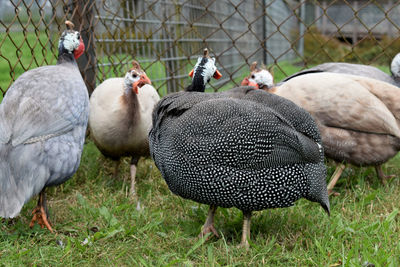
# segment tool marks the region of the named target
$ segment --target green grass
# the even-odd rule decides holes
[[[372,168],[348,168],[335,189],[341,194],[331,198],[331,217],[327,216],[319,205],[305,200],[298,201],[294,207],[255,212],[252,219],[251,236],[251,247],[248,252],[236,246],[241,242],[242,213],[236,209],[217,209],[216,226],[221,236],[206,241],[196,238],[207,215],[207,207],[174,195],[169,190],[153,162],[147,158],[139,161],[137,189],[143,209],[137,212],[135,203],[127,197],[127,182],[129,171],[128,159],[124,160],[121,169],[120,178],[114,180],[111,174],[115,163],[103,158],[90,140],[85,146],[82,163],[77,173],[71,180],[59,187],[48,189],[49,208],[56,235],[37,226],[31,229],[27,226],[31,218],[30,212],[36,204],[36,199],[31,200],[23,209],[20,216],[14,220],[0,222],[0,262],[5,266],[42,266],[46,265],[119,266],[241,266],[250,264],[272,266],[328,266],[340,263],[346,266],[360,266],[366,262],[372,263],[376,266],[399,266],[400,244],[399,202],[400,198],[400,179],[394,179],[385,186],[381,185]],[[399,156],[386,164],[384,169],[389,173],[399,174]],[[328,170],[332,174],[332,165]]]

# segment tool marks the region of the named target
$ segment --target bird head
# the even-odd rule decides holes
[[[142,87],[143,85],[152,83],[146,74],[141,68],[139,63],[138,62],[134,60],[132,63],[132,68],[126,73],[124,81],[125,85],[132,88],[133,91],[137,94],[138,94],[138,89]]]
[[[391,63],[391,72],[395,80],[400,80],[400,53],[398,53],[393,59]]]
[[[204,49],[204,53],[203,57],[199,57],[196,64],[193,69],[189,74],[189,75],[192,79],[192,86],[196,88],[198,86],[203,88],[193,89],[196,91],[204,91],[205,85],[210,81],[212,77],[216,79],[221,79],[222,75],[217,69],[216,65],[215,64],[215,58],[211,58],[208,53],[208,49]]]
[[[259,89],[258,84],[253,81],[250,81],[249,77],[245,77],[241,83],[241,86],[251,86],[256,88],[254,89]]]
[[[274,86],[272,73],[264,68],[258,68],[257,66],[257,62],[253,62],[250,67],[250,71],[251,71],[250,75],[243,80],[241,84],[243,86],[252,86],[256,88],[257,89],[263,89],[267,91],[270,91]]]
[[[60,38],[58,47],[60,52],[66,52],[70,54],[74,53],[74,58],[77,59],[83,54],[85,47],[85,46],[79,32],[74,30],[73,31],[74,26],[75,25],[71,22],[67,20],[65,23],[67,27],[67,31],[66,29],[62,34]]]

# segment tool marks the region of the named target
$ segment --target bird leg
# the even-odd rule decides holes
[[[115,161],[113,173],[113,177],[114,179],[118,178],[119,174],[119,169],[121,161],[120,159],[119,159]]]
[[[202,230],[200,234],[199,233],[199,238],[201,238],[205,236],[205,235],[209,233],[213,233],[215,236],[219,238],[217,231],[214,226],[214,219],[215,213],[217,209],[217,206],[210,205],[210,206],[207,219],[202,228]]]
[[[45,187],[40,193],[38,203],[34,210],[32,211],[33,217],[29,226],[30,226],[31,229],[34,225],[36,221],[37,221],[41,228],[44,228],[44,226],[53,233],[53,230],[50,223],[49,224],[47,213],[48,215],[48,213],[46,201]]]
[[[331,193],[332,195],[332,191],[334,187],[341,175],[346,166],[345,164],[341,163],[340,162],[337,166],[327,187],[329,196]]]
[[[377,175],[381,180],[382,184],[384,184],[385,185],[387,181],[388,180],[395,177],[397,175],[385,175],[382,169],[382,165],[377,165],[379,166],[375,166],[375,168]]]
[[[244,212],[243,210],[243,223],[242,234],[242,238],[240,246],[243,247],[245,247],[247,249],[249,248],[249,244],[248,240],[250,240],[250,233],[251,215],[252,215],[251,211],[249,212]]]
[[[140,203],[137,196],[135,187],[136,183],[136,166],[138,162],[138,158],[134,157],[133,156],[131,160],[130,173],[131,177],[130,196],[131,198],[137,201],[137,205],[136,209],[139,210],[140,210]]]

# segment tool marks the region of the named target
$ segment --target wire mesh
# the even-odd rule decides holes
[[[3,95],[19,75],[28,69],[56,63],[58,39],[66,19],[72,20],[80,31],[86,46],[85,54],[77,61],[90,93],[101,82],[110,77],[121,77],[129,69],[133,58],[138,60],[161,94],[182,90],[190,81],[187,75],[206,46],[216,58],[223,79],[211,83],[211,88],[217,90],[227,86],[238,85],[241,79],[248,74],[248,65],[255,61],[274,67],[285,75],[290,74],[285,66],[288,62],[305,68],[326,61],[342,61],[381,65],[388,65],[395,54],[400,51],[399,31],[400,27],[400,2],[391,0],[335,0],[330,1],[258,0],[247,1],[241,0],[73,0],[12,0],[0,2],[0,90]]]

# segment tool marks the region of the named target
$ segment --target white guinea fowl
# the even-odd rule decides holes
[[[59,43],[59,55],[56,65],[40,67],[26,72],[19,77],[8,90],[0,106],[0,217],[12,218],[18,215],[23,205],[33,196],[40,193],[38,204],[33,213],[34,215],[30,225],[32,227],[37,220],[41,227],[46,226],[51,232],[52,229],[47,217],[47,212],[45,192],[45,187],[61,184],[70,178],[76,171],[80,163],[89,113],[89,101],[87,89],[75,61],[84,51],[84,45],[79,32],[69,29],[62,33]],[[67,26],[72,28],[73,24],[67,21]]]
[[[344,163],[349,163],[358,166],[375,166],[378,177],[385,183],[386,179],[390,177],[383,173],[381,165],[397,154],[400,149],[400,120],[400,99],[397,86],[378,80],[360,76],[326,72],[319,73],[302,73],[273,88],[271,92],[291,100],[311,113],[317,123],[320,130],[325,151],[325,155],[339,163],[328,187],[331,192],[345,167]]]
[[[148,77],[137,62],[133,60],[133,66],[126,74],[124,78],[112,78],[108,79],[99,85],[94,91],[90,99],[90,108],[89,125],[90,131],[96,145],[104,155],[118,161],[122,157],[127,156],[131,157],[131,185],[130,192],[132,197],[137,198],[135,188],[136,165],[140,157],[149,155],[148,134],[151,127],[151,116],[153,108],[160,98]]]

